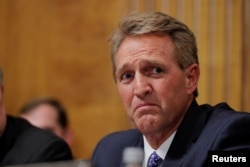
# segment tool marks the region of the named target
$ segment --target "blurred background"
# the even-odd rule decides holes
[[[12,115],[17,115],[22,105],[33,98],[47,96],[56,98],[62,102],[68,110],[69,120],[74,133],[73,153],[76,158],[89,158],[97,142],[104,136],[111,132],[126,129],[131,127],[119,98],[113,81],[111,65],[109,55],[108,37],[122,16],[131,11],[159,11],[167,13],[186,23],[195,34],[197,39],[201,69],[201,76],[199,84],[199,102],[215,104],[224,100],[237,110],[250,111],[250,104],[248,98],[250,91],[250,8],[250,0],[104,0],[0,0],[0,66],[4,73],[5,97],[4,99],[8,113]]]

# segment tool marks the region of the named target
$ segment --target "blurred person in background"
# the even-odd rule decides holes
[[[69,122],[66,109],[57,99],[53,98],[37,98],[28,102],[21,108],[20,113],[20,117],[21,117],[27,120],[33,125],[40,128],[50,131],[63,139],[67,142],[69,146],[72,146],[73,140],[73,134],[71,129],[69,126]]]
[[[27,121],[21,118],[8,115],[6,111],[3,97],[4,93],[3,78],[3,74],[0,68],[0,166],[14,165],[21,164],[27,164],[45,162],[72,160],[72,154],[70,149],[67,143],[63,140],[57,136],[50,132],[43,130],[32,125]]]

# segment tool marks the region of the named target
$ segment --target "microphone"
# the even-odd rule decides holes
[[[144,158],[144,152],[143,148],[137,147],[126,147],[123,151],[123,161],[124,167],[142,167]]]

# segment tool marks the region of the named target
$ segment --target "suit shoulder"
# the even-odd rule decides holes
[[[133,130],[121,131],[116,132],[109,134],[101,139],[98,143],[94,151],[95,153],[96,151],[98,152],[101,150],[115,150],[116,153],[118,150],[121,151],[126,147],[133,146],[140,146],[142,147],[143,140],[142,135],[138,130],[134,129]]]
[[[16,142],[19,142],[24,143],[32,140],[33,141],[40,141],[38,142],[34,142],[34,145],[38,145],[48,143],[55,141],[61,141],[62,139],[50,132],[45,130],[43,130],[32,125],[26,122],[24,122],[20,121],[19,124],[20,127],[23,127],[20,130],[19,136],[17,138]],[[24,121],[26,121],[25,119]]]
[[[130,146],[137,147],[142,147],[143,143],[143,140],[142,135],[138,130],[134,129],[132,130],[122,131],[116,132],[109,134],[101,139],[94,150],[92,157],[92,161],[95,167],[96,166],[106,166],[104,167],[116,166],[114,167],[120,166],[120,162],[122,161],[122,153],[124,149],[125,148]]]
[[[59,137],[48,131],[40,129],[28,123],[24,120],[18,120],[19,121],[18,123],[21,128],[18,130],[20,130],[19,134],[15,140],[12,150],[9,151],[10,155],[15,155],[11,153],[17,152],[15,153],[21,153],[25,152],[25,154],[23,154],[19,155],[21,159],[26,160],[27,158],[27,162],[42,162],[51,161],[64,160],[68,160],[72,159],[72,155],[71,151],[69,147],[65,141]]]
[[[211,116],[213,116],[211,117],[220,121],[225,121],[225,122],[229,120],[236,120],[234,121],[241,120],[248,120],[249,122],[250,117],[250,113],[245,112],[241,111],[236,111],[230,107],[227,103],[220,103],[216,105],[215,104],[213,112]]]
[[[236,111],[231,108],[225,103],[221,103],[217,105],[216,105],[209,118],[207,124],[205,128],[205,132],[206,136],[210,136],[210,139],[214,138],[215,139],[224,139],[229,138],[229,139],[233,138],[237,138],[238,143],[240,139],[241,138],[245,139],[247,135],[250,141],[250,131],[246,128],[250,126],[250,113],[244,112]]]
[[[116,141],[117,142],[121,142],[125,144],[125,143],[135,141],[141,138],[142,136],[142,134],[136,129],[129,129],[131,130],[120,131],[114,132],[109,134],[104,137],[103,137],[101,141],[104,142],[108,142],[112,141],[112,142]]]

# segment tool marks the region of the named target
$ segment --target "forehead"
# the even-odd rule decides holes
[[[171,59],[172,59],[174,52],[175,48],[171,38],[169,36],[165,35],[158,35],[146,34],[148,35],[134,36],[130,36],[125,39],[120,46],[120,47],[117,52],[116,58],[115,60],[116,66],[123,65],[126,61],[129,63],[133,62],[137,60],[147,59],[151,61],[155,60],[156,58],[164,60]],[[146,60],[145,60],[145,62],[150,62]]]
[[[32,110],[30,113],[30,114],[35,115],[41,118],[47,118],[48,120],[51,119],[55,119],[57,116],[56,108],[48,104],[41,104],[39,105],[33,109]]]
[[[39,105],[33,109],[26,115],[23,116],[32,124],[39,127],[44,128],[48,128],[57,127],[58,125],[58,120],[57,122],[58,116],[58,115],[55,108],[52,106],[48,104],[41,104]]]

